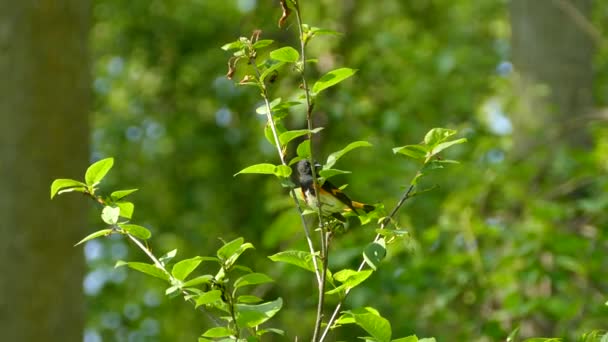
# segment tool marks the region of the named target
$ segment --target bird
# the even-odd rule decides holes
[[[320,195],[322,206],[321,206],[323,215],[332,216],[344,222],[344,218],[340,213],[348,211],[358,214],[360,209],[367,213],[374,210],[375,206],[351,200],[343,191],[327,180],[320,186]],[[312,209],[318,209],[319,201],[314,186],[311,164],[308,160],[300,160],[297,165],[297,169],[299,177],[300,189],[300,194],[306,205]],[[319,167],[319,164],[314,165]]]

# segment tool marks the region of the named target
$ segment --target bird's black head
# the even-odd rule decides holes
[[[304,177],[308,176],[312,177],[312,172],[310,162],[307,160],[302,160],[298,162],[297,166],[297,170],[299,174],[300,177]]]

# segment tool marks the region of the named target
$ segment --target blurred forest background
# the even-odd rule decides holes
[[[319,38],[310,45],[309,56],[320,59],[310,77],[343,66],[360,69],[352,79],[321,96],[314,115],[318,125],[326,127],[314,144],[319,160],[353,140],[368,140],[375,146],[344,157],[338,166],[354,173],[336,181],[350,184],[347,192],[357,199],[392,207],[418,166],[410,160],[393,155],[390,148],[419,142],[431,127],[457,128],[470,141],[450,153],[463,162],[426,179],[425,186],[436,184],[440,187],[407,203],[397,218],[412,237],[404,245],[392,246],[381,270],[349,296],[348,305],[374,305],[393,325],[393,336],[434,336],[440,341],[501,341],[518,325],[522,336],[556,336],[571,341],[591,329],[608,329],[608,159],[608,2],[597,0],[343,0],[302,1],[305,23],[342,32],[343,36]],[[193,0],[34,0],[0,3],[0,156],[1,160],[0,231],[0,329],[7,341],[83,341],[162,341],[194,341],[212,322],[181,300],[165,298],[163,282],[124,268],[114,269],[115,260],[144,260],[143,254],[118,235],[72,247],[79,239],[103,226],[92,204],[75,195],[48,201],[48,188],[53,178],[81,178],[88,163],[112,155],[117,161],[108,178],[107,189],[137,188],[134,221],[150,228],[154,235],[149,245],[158,256],[177,247],[179,258],[212,254],[226,240],[242,236],[257,247],[247,253],[249,266],[273,276],[277,283],[259,290],[265,298],[283,297],[286,304],[273,323],[289,332],[282,340],[309,339],[314,320],[315,289],[311,275],[293,267],[276,265],[265,257],[286,248],[304,248],[301,225],[287,193],[273,177],[232,175],[249,164],[277,161],[276,153],[263,137],[264,120],[254,112],[260,101],[256,89],[238,87],[225,77],[228,54],[218,47],[258,29],[281,44],[296,44],[297,29],[292,21],[283,30],[276,27],[281,11],[277,1],[235,0],[215,1]],[[353,230],[335,240],[332,267],[357,266],[362,247],[374,237],[371,228]],[[270,92],[294,97],[298,83],[285,69]],[[352,341],[363,332],[343,328],[332,339]],[[293,112],[289,128],[304,128],[304,112]]]

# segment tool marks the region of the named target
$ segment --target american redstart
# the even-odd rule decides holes
[[[366,204],[351,200],[342,190],[326,180],[320,187],[320,195],[322,206],[322,214],[331,215],[343,221],[344,219],[339,213],[346,211],[351,211],[356,214],[358,209],[368,213],[376,208],[372,205]],[[311,166],[309,160],[300,160],[297,165],[297,170],[299,175],[300,189],[300,194],[309,208],[318,209],[319,202],[314,186]]]

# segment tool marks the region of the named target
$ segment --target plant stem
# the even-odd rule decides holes
[[[313,143],[312,139],[313,135],[312,131],[313,129],[313,122],[312,117],[314,105],[312,99],[305,74],[306,68],[306,43],[304,39],[304,34],[302,24],[301,13],[299,3],[296,3],[296,18],[298,27],[300,46],[300,73],[306,101],[306,113],[308,133],[308,139],[310,143],[310,154],[309,163],[310,161],[313,180],[313,187],[317,193],[319,188],[316,174],[315,161],[313,155]],[[318,218],[320,223],[321,231],[323,231],[322,208],[322,203],[319,199],[318,204]],[[323,241],[323,237],[321,235],[321,241]]]
[[[255,58],[252,58],[251,62],[258,78],[258,83],[261,90],[266,109],[267,120],[272,129],[273,137],[282,165],[288,166],[284,158],[281,148],[280,139],[279,139],[271,109],[267,89],[264,83],[260,81],[261,74],[255,62]],[[298,200],[294,188],[290,189],[290,194],[293,199],[301,220],[304,229],[305,235],[312,259],[318,284],[321,284],[321,270],[316,259],[316,252],[310,234],[310,230],[305,220],[302,208]]]
[[[238,340],[240,337],[240,333],[235,313],[234,306],[234,298],[232,295],[228,294],[229,301],[228,305],[231,317],[233,321],[234,325],[234,331],[236,332],[235,336]]]
[[[324,252],[321,259],[323,264],[323,271],[321,275],[322,281],[322,285],[319,289],[319,294],[317,306],[317,313],[312,341],[316,341],[321,329],[321,324],[324,316],[323,311],[325,295],[325,289],[326,277],[328,268],[329,244],[331,232],[325,232],[323,238],[324,242],[322,248],[324,248]]]
[[[167,270],[164,266],[149,250],[143,243],[133,236],[127,233],[125,233],[131,241],[132,241],[152,260],[156,267],[163,271],[169,278],[169,282],[174,285],[175,279]],[[101,205],[105,207],[106,203],[101,196],[97,196],[89,192],[84,193],[89,196],[92,200]],[[205,313],[210,320],[214,322],[216,326],[221,326],[221,323],[213,316],[203,308],[200,308],[201,312]],[[182,294],[185,296],[192,294],[185,290],[182,290]],[[192,304],[196,305],[196,302],[192,299],[188,299]]]
[[[155,265],[157,267],[165,273],[169,278],[170,283],[173,284],[175,283],[175,278],[170,274],[162,263],[151,253],[147,247],[143,245],[143,243],[133,236],[127,233],[127,237],[136,244],[136,246],[140,248],[152,261]],[[214,322],[217,327],[223,325],[213,316],[208,312],[201,307],[200,309],[210,320]],[[182,290],[182,295],[187,296],[192,294],[185,290]],[[192,304],[196,305],[196,302],[192,299],[188,299]],[[237,332],[238,335],[238,329]]]
[[[152,260],[156,267],[157,267],[163,271],[163,272],[169,276],[170,280],[174,280],[173,276],[169,273],[159,260],[150,252],[148,248],[147,248],[136,238],[129,234],[126,234],[130,240],[132,240],[148,257]]]
[[[308,133],[308,139],[310,143],[310,155],[309,162],[311,167],[313,182],[313,186],[318,199],[318,205],[317,209],[319,224],[321,248],[321,256],[322,268],[321,278],[318,284],[318,296],[317,311],[312,341],[316,341],[320,331],[323,318],[323,312],[325,296],[325,289],[326,277],[329,260],[329,232],[326,231],[322,213],[322,203],[319,195],[320,191],[316,173],[315,161],[313,155],[313,145],[312,136],[313,124],[312,115],[314,106],[305,74],[306,68],[306,43],[304,36],[300,7],[298,2],[295,7],[295,13],[298,27],[300,46],[300,70],[301,78],[306,100],[306,113]]]

